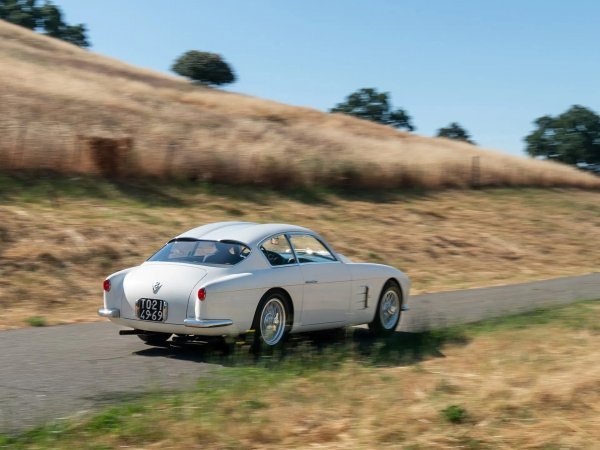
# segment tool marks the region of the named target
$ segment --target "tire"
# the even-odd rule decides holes
[[[402,307],[402,294],[400,288],[396,282],[392,281],[388,281],[382,290],[373,321],[369,325],[369,329],[375,334],[381,336],[388,336],[394,333],[400,320]]]
[[[171,337],[171,333],[149,332],[145,332],[145,333],[137,335],[142,341],[148,345],[155,346],[167,346],[166,341]]]
[[[262,348],[273,348],[280,345],[287,337],[291,328],[292,320],[289,303],[289,299],[285,293],[280,291],[272,291],[265,294],[258,305],[253,323],[254,337],[253,348],[258,351]]]

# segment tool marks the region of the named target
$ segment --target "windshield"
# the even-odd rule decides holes
[[[241,243],[233,241],[220,241],[198,240],[186,238],[174,240],[168,243],[160,250],[147,260],[152,261],[179,262],[197,264],[235,265],[247,257],[250,252],[250,248]]]

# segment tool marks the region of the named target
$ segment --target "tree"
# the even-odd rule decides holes
[[[88,48],[90,45],[89,41],[86,35],[87,31],[85,24],[79,24],[77,25],[68,25],[64,30],[61,39],[65,41],[73,44],[83,48]]]
[[[87,41],[85,25],[81,24],[75,25],[69,25],[64,22],[62,13],[58,7],[50,2],[46,2],[43,6],[39,8],[39,17],[38,25],[43,29],[46,35],[60,39],[82,47],[89,47],[89,42]]]
[[[411,131],[415,130],[411,118],[405,110],[401,109],[392,110],[388,92],[379,92],[373,88],[362,88],[349,95],[344,102],[338,104],[329,112],[338,113],[343,113],[397,128],[403,128]]]
[[[526,151],[530,156],[540,156],[570,164],[583,163],[593,164],[600,163],[600,116],[588,108],[578,105],[574,105],[565,112],[555,117],[549,116],[543,116],[533,121],[537,128],[525,138],[527,144]]]
[[[213,85],[220,85],[232,83],[237,79],[230,66],[224,61],[220,55],[214,53],[191,50],[179,56],[172,65],[171,70],[180,75],[189,78],[194,81],[204,84]]]
[[[41,6],[37,6],[37,0],[0,0],[0,19],[2,19],[35,31],[43,31],[46,35],[66,41],[81,47],[89,47],[90,44],[86,35],[87,31],[85,25],[81,24],[75,25],[69,25],[63,20],[63,16],[61,10],[51,2],[47,1]]]
[[[451,122],[447,127],[440,128],[437,133],[437,137],[442,137],[450,139],[458,140],[466,142],[471,144],[475,144],[468,132],[462,126],[455,122]]]
[[[4,20],[29,29],[35,29],[37,26],[37,17],[38,17],[36,5],[36,0],[0,0],[0,19]]]

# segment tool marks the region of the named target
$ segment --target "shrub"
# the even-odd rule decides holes
[[[230,66],[224,61],[220,55],[214,53],[191,50],[180,56],[174,63],[171,69],[176,73],[180,75],[201,83],[212,85],[219,85],[228,84],[234,82],[236,78]]]
[[[450,405],[441,411],[442,417],[447,421],[451,423],[463,423],[467,418],[467,413],[465,409],[461,406],[457,405]]]
[[[40,316],[32,316],[25,319],[25,322],[29,325],[33,327],[42,327],[47,325],[46,319],[44,317]]]

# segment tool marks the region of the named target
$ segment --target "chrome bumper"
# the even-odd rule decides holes
[[[116,308],[100,308],[98,311],[98,315],[102,317],[111,318],[119,318],[120,316],[120,310]]]
[[[184,320],[184,325],[188,327],[201,328],[207,328],[222,327],[232,325],[234,321],[227,319],[218,319],[214,320],[208,319],[205,320],[201,319],[196,319],[188,318]]]

